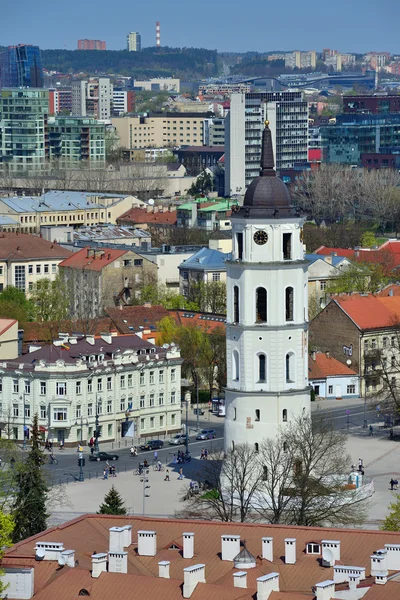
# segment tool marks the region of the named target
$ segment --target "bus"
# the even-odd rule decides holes
[[[224,415],[225,417],[225,399],[215,398],[213,398],[211,402],[211,411],[214,415],[223,417]]]

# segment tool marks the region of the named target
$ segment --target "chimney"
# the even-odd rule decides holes
[[[95,344],[95,340],[94,335],[86,335],[86,339],[87,343],[91,344],[89,345],[93,345]]]
[[[311,357],[314,362],[316,361],[316,351],[312,351],[311,353]]]
[[[132,543],[132,527],[131,525],[127,525],[122,528],[124,531],[124,538],[123,547],[125,548],[129,547]]]
[[[379,575],[383,572],[387,571],[387,549],[381,549],[374,552],[371,556],[371,569],[370,573],[372,577]]]
[[[138,552],[139,556],[155,556],[157,552],[156,531],[150,531],[138,530]]]
[[[364,567],[349,566],[339,565],[334,565],[334,584],[343,583],[348,583],[351,576],[358,576],[361,581],[366,579],[365,571]]]
[[[355,575],[351,575],[349,578],[349,590],[356,590],[360,580],[359,576]]]
[[[263,537],[262,540],[262,558],[271,562],[273,561],[273,538],[271,537]]]
[[[238,571],[233,574],[234,582],[234,587],[243,588],[247,588],[247,572],[245,571]]]
[[[268,600],[270,594],[274,591],[279,591],[279,574],[274,572],[275,573],[270,573],[261,577],[257,578],[257,600]]]
[[[322,566],[327,567],[333,567],[335,564],[335,562],[340,560],[340,541],[336,540],[322,540],[321,544],[322,552]]]
[[[109,560],[109,564],[108,571],[111,573],[128,573],[128,561],[127,563],[128,555],[127,551],[120,551],[110,551],[108,556]]]
[[[205,564],[197,564],[190,567],[185,568],[184,571],[183,598],[190,598],[196,587],[198,583],[205,583]]]
[[[37,542],[35,548],[35,558],[39,561],[43,560],[58,561],[60,558],[61,554],[65,549],[63,543],[55,542]]]
[[[183,558],[191,559],[194,555],[194,533],[189,533],[185,532],[187,533],[183,533]]]
[[[221,550],[222,560],[229,561],[233,561],[235,557],[239,554],[240,550],[240,535],[221,535]]]
[[[120,527],[111,527],[109,530],[109,552],[115,552],[122,551],[124,547],[124,543],[125,533],[124,528]]]
[[[159,578],[163,578],[168,579],[170,578],[170,561],[161,561],[158,563],[159,569]]]
[[[30,600],[34,594],[34,567],[8,566],[10,567],[3,567],[2,582],[6,587],[7,591],[4,597],[11,599],[19,598],[18,599]]]
[[[388,571],[386,570],[387,571],[383,571],[375,576],[375,584],[381,585],[385,585],[387,583]]]
[[[335,593],[335,585],[334,581],[330,580],[326,580],[315,585],[316,591],[316,600],[333,600]]]
[[[390,570],[396,570],[396,571],[400,570],[400,544],[385,544],[385,548],[387,551],[387,569]]]
[[[285,541],[285,564],[296,564],[296,538],[287,538],[283,541]]]
[[[328,358],[329,360],[330,356],[330,351],[326,351],[325,354],[326,354],[326,358]]]
[[[112,343],[112,337],[110,333],[101,333],[101,338],[105,343],[110,344]]]
[[[61,562],[66,566],[73,568],[75,567],[75,551],[73,550],[66,550],[61,553]]]
[[[98,578],[102,572],[108,571],[107,570],[107,554],[105,553],[98,553],[92,555],[92,577],[94,578]]]

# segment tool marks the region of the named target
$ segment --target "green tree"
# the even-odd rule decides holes
[[[3,557],[5,548],[12,546],[12,537],[14,526],[14,522],[11,515],[0,511],[0,559]],[[1,597],[4,597],[3,592],[8,586],[2,581],[1,576],[5,572],[0,568],[0,593]]]
[[[36,318],[40,321],[59,321],[67,318],[69,300],[66,286],[63,279],[58,274],[54,281],[47,278],[43,278],[37,281],[31,295],[31,301],[35,306]]]
[[[377,241],[375,235],[372,231],[366,231],[362,234],[361,238],[360,243],[363,248],[372,248],[372,247],[377,245]]]
[[[14,466],[15,474],[15,495],[12,508],[12,514],[15,523],[15,527],[13,533],[13,542],[15,543],[34,535],[38,534],[46,529],[48,515],[46,507],[48,489],[45,477],[43,471],[43,465],[45,461],[44,455],[39,446],[38,416],[36,413],[33,420],[32,433],[32,445],[25,462]]]
[[[359,263],[357,262],[345,268],[341,273],[330,285],[328,291],[331,294],[359,292],[357,293],[375,293],[384,287],[390,280],[386,272],[385,264],[367,263]]]
[[[381,530],[386,531],[400,531],[400,493],[395,495],[396,500],[394,502],[390,503],[389,508],[390,512],[385,518],[380,528]]]
[[[121,515],[126,515],[127,513],[124,503],[120,494],[112,484],[110,491],[105,495],[104,500],[99,509],[98,514]]]
[[[201,311],[217,314],[226,314],[226,283],[222,281],[210,281],[206,282],[190,282],[187,295],[188,300],[198,306]]]
[[[153,282],[149,282],[142,287],[137,295],[132,297],[132,304],[141,305],[145,302],[149,302],[154,305],[161,305],[168,309],[200,310],[197,304],[190,301],[182,295],[170,290],[164,285]]]
[[[13,286],[9,286],[0,293],[0,313],[2,317],[16,319],[20,322],[24,322],[33,320],[35,313],[35,308],[33,303],[27,299],[24,292]]]
[[[198,176],[196,180],[188,190],[188,194],[195,197],[199,195],[205,195],[213,190],[213,180],[211,174],[205,171]]]

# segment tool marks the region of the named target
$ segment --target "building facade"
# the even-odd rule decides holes
[[[258,174],[261,152],[261,143],[263,124],[266,118],[269,120],[276,160],[276,169],[291,168],[298,162],[306,162],[308,157],[308,103],[304,101],[302,92],[287,91],[289,92],[256,92],[248,94],[232,94],[230,110],[226,118],[225,129],[225,195],[244,194],[247,187]]]
[[[137,32],[131,32],[127,34],[127,50],[130,52],[140,52],[141,50],[141,35]]]
[[[84,161],[94,168],[103,168],[106,162],[105,147],[105,125],[93,118],[77,117],[59,117],[49,117],[48,122],[48,153],[50,161],[57,161],[61,167],[67,168],[73,166],[81,161]]]
[[[113,116],[118,116],[134,112],[135,108],[135,92],[132,90],[115,89],[114,87],[113,92],[112,112]]]
[[[80,50],[106,50],[106,41],[87,39],[79,39],[77,45],[77,49]]]
[[[225,118],[212,118],[210,119],[205,119],[204,124],[204,145],[213,147],[216,146],[225,146]]]
[[[101,337],[87,336],[70,336],[66,333],[62,338],[40,348],[32,347],[30,352],[13,360],[4,359],[0,367],[0,388],[1,436],[19,440],[30,437],[34,414],[38,414],[40,430],[43,436],[56,443],[75,444],[79,441],[87,442],[98,431],[100,443],[118,440],[125,437],[134,438],[172,433],[181,430],[180,385],[181,358],[177,347],[159,348],[135,335],[114,336],[108,334]]]
[[[110,119],[112,110],[113,92],[113,86],[109,78],[101,77],[88,80],[73,81],[71,85],[72,89],[72,116],[78,116],[83,117],[90,116],[102,120]]]
[[[400,113],[400,95],[378,94],[372,95],[343,96],[343,112],[346,114],[389,114]]]
[[[0,53],[0,89],[5,87],[8,88],[19,87],[42,88],[44,84],[43,79],[43,71],[40,51],[39,47],[30,45],[21,44],[16,46],[10,46],[5,50]]]
[[[49,89],[49,115],[57,115],[61,113],[66,114],[70,114],[72,110],[72,88],[57,88],[55,89]]]
[[[304,220],[293,206],[288,189],[275,175],[271,132],[267,125],[263,132],[260,176],[253,181],[246,193],[243,206],[232,215],[233,252],[232,259],[227,261],[227,372],[225,434],[225,452],[232,450],[237,444],[247,443],[257,451],[264,438],[275,438],[292,420],[310,413],[310,392],[308,384],[307,344],[308,336],[307,311],[307,263],[304,258],[301,230]]]

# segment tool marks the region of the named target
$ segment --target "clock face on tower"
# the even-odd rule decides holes
[[[254,241],[257,245],[263,245],[267,243],[268,239],[268,235],[266,231],[264,231],[260,230],[255,232],[253,237]]]

